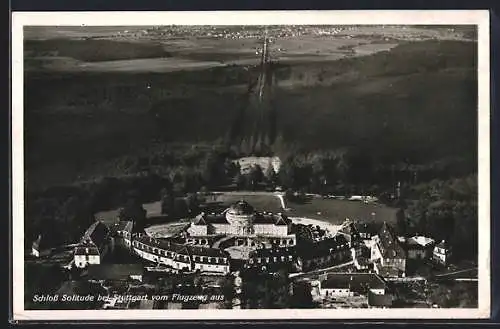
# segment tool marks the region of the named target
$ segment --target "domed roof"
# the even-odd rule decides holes
[[[249,215],[254,213],[255,212],[254,208],[250,204],[243,200],[241,200],[231,205],[228,211],[230,214],[237,215]]]

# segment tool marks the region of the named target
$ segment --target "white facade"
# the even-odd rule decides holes
[[[208,226],[206,225],[201,225],[191,224],[187,231],[188,231],[189,234],[193,236],[204,236],[208,235]]]
[[[100,264],[100,255],[75,255],[74,258],[75,265],[79,268],[83,268],[87,266],[87,265],[91,265]]]
[[[290,230],[288,225],[260,224],[241,225],[238,223],[234,224],[224,224],[218,223],[203,225],[197,225],[193,223],[189,227],[187,231],[191,236],[202,236],[222,234],[234,235],[251,236],[258,235],[288,237],[288,233]]]
[[[413,259],[422,259],[426,257],[426,253],[425,249],[408,249],[408,258]]]
[[[199,270],[202,272],[207,272],[224,273],[228,273],[230,272],[228,264],[213,264],[199,263],[195,263],[194,266],[194,271]]]
[[[237,228],[233,226],[228,223],[229,224],[209,224],[212,226],[213,230],[212,234],[237,234]]]
[[[332,297],[330,296],[337,297],[349,297],[354,295],[354,293],[348,288],[321,288],[320,286],[320,295],[326,297]]]
[[[372,246],[371,251],[371,256],[370,258],[372,262],[377,260],[379,259],[383,259],[381,252],[377,244],[375,242]]]
[[[150,246],[138,241],[133,241],[133,251],[140,257],[154,263],[159,263],[178,270],[186,270],[191,271],[199,270],[203,272],[208,272],[221,273],[225,274],[230,272],[228,260],[218,257],[209,257],[207,259],[213,258],[214,262],[212,263],[204,263],[193,261],[192,263],[192,258],[196,260],[199,257],[206,257],[208,256],[201,256],[195,255],[191,256],[177,253],[175,251],[165,250],[155,247]]]
[[[371,292],[376,295],[383,295],[385,294],[385,290],[384,288],[380,288],[378,289],[370,289],[370,293]]]
[[[131,274],[130,277],[131,279],[141,281],[142,283],[142,275],[138,274]]]
[[[35,257],[40,257],[40,254],[38,249],[34,248],[32,248],[31,255]]]
[[[444,248],[437,246],[434,249],[433,253],[433,257],[434,261],[436,261],[442,264],[446,264],[448,260],[448,251]]]
[[[258,235],[263,235],[282,236],[287,236],[288,234],[288,226],[286,225],[263,224],[262,224],[254,224],[253,226],[255,234]]]

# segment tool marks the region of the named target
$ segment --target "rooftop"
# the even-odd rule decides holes
[[[407,245],[410,246],[418,246],[427,247],[432,245],[436,242],[432,239],[424,236],[415,236],[408,239],[407,240]]]
[[[405,254],[403,248],[402,248],[398,239],[392,227],[388,223],[384,222],[378,236],[379,236],[379,244],[382,254],[384,258],[393,258],[391,259],[400,258],[405,258]]]
[[[115,226],[115,231],[121,231],[132,232],[133,224],[133,222],[131,221],[121,221],[116,225]]]
[[[386,285],[385,281],[379,276],[373,273],[329,273],[327,278],[321,281],[321,289],[333,289],[348,288],[352,291],[362,293],[366,293],[370,289],[385,289]]]
[[[86,239],[88,240],[83,240],[75,249],[74,254],[77,255],[99,255],[99,248],[94,244],[92,240]]]
[[[251,252],[250,253],[250,257],[260,257],[287,256],[291,255],[294,256],[296,252],[295,248],[291,247],[287,247],[285,248],[269,248],[257,249]]]
[[[106,240],[110,232],[108,228],[105,224],[100,221],[95,221],[97,222],[92,223],[86,231],[83,236],[81,240],[82,242],[85,241],[89,240],[93,242],[96,246],[101,247],[105,244],[105,240]]]
[[[398,268],[391,266],[380,266],[379,270],[379,274],[383,277],[397,277],[399,276],[399,272]]]
[[[223,250],[214,248],[210,248],[197,246],[188,246],[188,249],[192,255],[203,256],[211,257],[215,257],[228,258],[229,254]]]
[[[309,244],[304,244],[298,247],[297,250],[300,255],[307,256],[311,257],[316,256],[328,255],[338,250],[343,250],[349,247],[348,242],[344,235],[339,234],[327,239],[322,240]]]

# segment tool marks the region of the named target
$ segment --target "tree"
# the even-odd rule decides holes
[[[279,181],[282,186],[288,188],[295,188],[297,185],[297,167],[294,162],[292,158],[288,158],[283,162],[278,175]]]
[[[199,210],[199,201],[196,194],[194,193],[189,193],[185,199],[186,203],[187,210],[189,215],[197,214]]]
[[[399,234],[404,235],[408,234],[406,218],[403,210],[401,209],[399,209],[396,214],[397,222],[397,227]]]
[[[226,183],[226,169],[225,162],[224,158],[215,152],[210,152],[204,160],[201,166],[202,171],[201,174],[202,179],[207,186],[218,186],[222,185]]]
[[[233,299],[235,298],[235,294],[234,279],[232,275],[231,274],[227,274],[223,279],[221,284],[222,288],[222,293],[224,296],[224,304],[225,308],[230,309],[232,308]]]
[[[250,272],[244,274],[242,290],[242,300],[247,308],[262,308],[266,309],[275,308],[279,309],[290,308],[292,304],[289,289],[291,283],[286,272],[282,271],[275,273],[256,273]]]
[[[251,186],[253,190],[258,184],[262,182],[264,178],[264,174],[262,169],[260,165],[256,164],[254,165],[253,165],[250,171],[249,176],[250,182],[250,186]]]
[[[161,213],[164,215],[170,215],[172,214],[174,210],[173,205],[174,207],[174,196],[171,190],[164,188],[161,192]]]
[[[237,187],[237,189],[241,189],[245,187],[246,180],[244,175],[240,173],[237,173],[234,179],[235,183]]]
[[[278,176],[271,162],[269,164],[266,169],[265,173],[265,177],[268,183],[272,185],[274,185],[277,183],[278,177]]]
[[[311,291],[311,287],[309,283],[304,281],[293,282],[293,293],[291,299],[291,304],[293,308],[314,308],[315,306],[312,297]]]
[[[119,216],[120,221],[132,221],[134,224],[134,232],[143,232],[145,227],[146,217],[146,211],[143,206],[138,200],[137,196],[132,194],[124,207],[120,209]]]
[[[188,208],[186,203],[185,199],[181,198],[176,198],[174,201],[174,213],[176,218],[180,218],[188,216],[189,214]]]

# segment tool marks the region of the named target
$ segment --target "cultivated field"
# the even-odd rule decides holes
[[[210,33],[210,27],[200,28],[193,32],[174,29],[168,27],[156,29],[152,27],[38,27],[25,29],[25,53],[28,70],[41,70],[123,72],[164,72],[187,69],[204,69],[216,66],[256,64],[259,58],[256,53],[260,46],[260,39],[254,36],[263,33],[262,29],[257,28],[247,36],[234,32],[223,32],[219,38]],[[358,26],[350,27],[330,28],[327,35],[311,28],[306,32],[294,33],[273,38],[273,57],[281,62],[333,61],[346,57],[363,56],[389,50],[402,42],[433,39],[444,40],[468,40],[458,31],[431,29],[424,29],[413,27],[402,28],[386,26]]]

